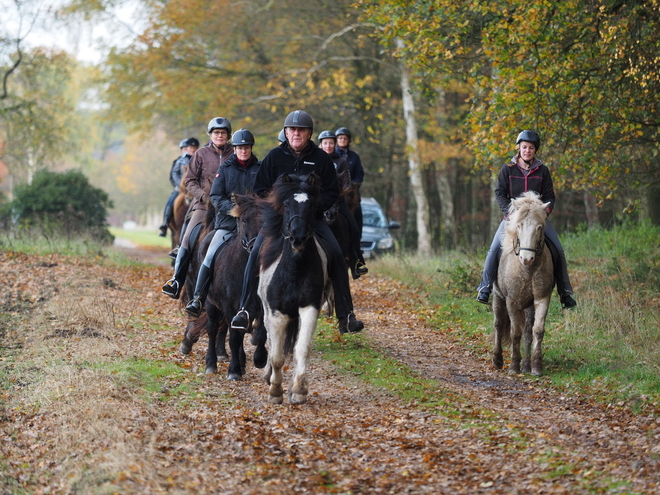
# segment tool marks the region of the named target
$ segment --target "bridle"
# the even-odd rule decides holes
[[[290,217],[287,222],[285,227],[282,232],[285,239],[291,241],[291,224],[293,220],[297,218],[304,219],[301,215],[296,214]],[[307,229],[305,233],[304,240],[308,240],[312,232],[313,226],[312,222],[308,222]]]
[[[542,253],[543,249],[544,241],[544,235],[541,236],[537,245],[534,249],[520,246],[520,239],[516,234],[516,241],[514,247],[514,255],[519,256],[521,251],[533,251],[538,257]]]

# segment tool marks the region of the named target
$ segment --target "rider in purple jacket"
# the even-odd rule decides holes
[[[504,165],[500,171],[495,192],[497,202],[504,215],[503,219],[495,235],[487,255],[480,285],[477,289],[478,293],[477,301],[488,305],[493,283],[496,277],[501,253],[501,239],[503,234],[511,200],[520,197],[524,192],[531,191],[537,192],[544,203],[550,203],[546,210],[548,217],[554,208],[555,197],[552,179],[549,169],[535,156],[541,144],[540,136],[536,132],[529,130],[524,130],[518,136],[516,143],[520,152],[512,158],[510,162]],[[564,252],[556,232],[549,221],[546,221],[545,234],[553,259],[557,288],[563,308],[571,308],[576,306],[576,301],[572,298],[573,293],[568,274]]]

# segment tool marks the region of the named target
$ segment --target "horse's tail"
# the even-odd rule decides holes
[[[299,331],[299,319],[291,319],[288,324],[286,330],[286,334],[284,346],[284,355],[292,355],[298,335]]]

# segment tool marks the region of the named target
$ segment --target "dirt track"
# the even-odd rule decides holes
[[[359,378],[340,374],[328,363],[312,355],[309,404],[302,406],[269,406],[260,371],[250,366],[243,382],[226,382],[224,371],[199,385],[198,396],[184,404],[167,398],[167,389],[153,395],[159,400],[144,400],[101,374],[87,371],[96,354],[112,358],[159,359],[190,370],[191,378],[203,372],[204,345],[201,341],[187,358],[173,352],[180,337],[184,317],[177,305],[158,292],[159,285],[171,275],[166,258],[160,267],[110,268],[62,259],[50,260],[0,257],[0,265],[10,280],[20,280],[27,294],[30,276],[41,282],[41,301],[25,313],[25,328],[5,329],[2,342],[4,374],[14,380],[4,393],[0,418],[4,477],[0,479],[3,492],[70,492],[129,493],[648,493],[660,492],[660,423],[656,418],[631,415],[618,406],[600,406],[588,398],[558,394],[546,381],[512,377],[492,369],[486,356],[458,348],[447,336],[432,331],[403,304],[407,291],[396,283],[370,275],[353,284],[357,312],[366,325],[365,335],[399,360],[440,384],[433,396],[449,401],[436,415],[366,386]],[[98,327],[96,339],[83,322],[58,316],[58,331],[44,336],[42,324],[84,288],[90,294],[107,293],[112,282],[117,288],[112,299],[118,315],[133,314],[130,328]],[[78,409],[71,411],[63,398],[34,405],[35,384],[20,366],[20,361],[39,359],[45,347],[66,349],[62,358],[81,374],[71,378],[69,399]],[[3,288],[4,311],[13,311],[7,299],[18,287]],[[67,396],[60,385],[49,388],[49,393]],[[101,414],[91,404],[108,401]],[[15,383],[19,369],[23,376],[19,386]]]

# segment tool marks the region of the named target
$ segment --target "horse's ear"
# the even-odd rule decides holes
[[[512,198],[510,203],[509,210],[509,216],[511,216],[517,209],[517,203],[515,198]]]
[[[310,185],[314,185],[318,183],[318,179],[319,179],[318,175],[316,173],[312,172],[307,178],[306,182]]]
[[[281,180],[282,183],[291,183],[292,181],[291,177],[287,174],[286,173],[282,175],[280,180]]]

